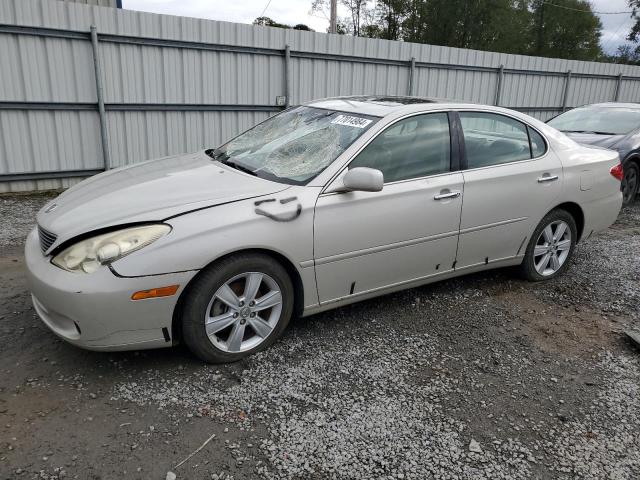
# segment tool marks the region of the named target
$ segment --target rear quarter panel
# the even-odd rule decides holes
[[[582,239],[586,238],[593,233],[606,229],[615,221],[620,210],[622,202],[622,194],[620,188],[620,181],[611,175],[610,169],[620,162],[619,154],[615,151],[594,147],[580,146],[576,144],[573,146],[566,146],[556,150],[563,164],[564,186],[562,202],[573,202],[578,204],[584,213],[585,221]]]

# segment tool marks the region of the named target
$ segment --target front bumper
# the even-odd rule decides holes
[[[172,346],[171,335],[172,319],[175,306],[181,292],[197,272],[193,271],[133,278],[116,276],[109,268],[104,267],[91,274],[80,274],[68,272],[51,264],[49,256],[44,256],[41,252],[37,233],[35,229],[27,237],[25,248],[27,276],[35,310],[44,323],[59,337],[77,346],[93,350],[130,350]],[[175,284],[181,285],[178,291],[174,296],[133,301],[130,296],[135,292]]]

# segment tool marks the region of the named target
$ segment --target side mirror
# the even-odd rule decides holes
[[[382,191],[384,182],[383,174],[380,170],[364,167],[357,167],[347,171],[347,172],[342,178],[341,185],[337,185],[329,190],[331,192],[341,192],[360,191],[373,192]]]

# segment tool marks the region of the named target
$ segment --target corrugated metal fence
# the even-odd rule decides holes
[[[78,178],[112,167],[215,145],[282,109],[284,104],[295,104],[315,98],[349,94],[416,95],[456,99],[506,106],[545,119],[575,105],[609,100],[632,101],[640,100],[640,67],[521,56],[272,28],[137,12],[47,0],[0,0],[0,191],[64,188]]]
[[[96,5],[100,6],[118,8],[122,8],[122,0],[61,0],[64,1],[73,2],[91,5]]]

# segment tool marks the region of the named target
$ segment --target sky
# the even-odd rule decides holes
[[[123,0],[123,8],[151,12],[244,23],[250,23],[256,18],[263,14],[277,21],[293,25],[303,23],[317,31],[325,32],[328,26],[328,18],[320,12],[311,12],[311,0],[128,0]],[[620,44],[626,43],[625,38],[629,31],[633,22],[629,14],[612,15],[600,14],[600,18],[603,24],[603,32],[601,43],[606,53],[614,53]],[[594,11],[609,12],[630,11],[626,0],[591,0]],[[339,10],[339,16],[346,16],[346,11]]]
[[[608,15],[600,14],[599,16],[603,26],[603,34],[601,38],[601,44],[606,53],[614,53],[619,45],[627,43],[626,38],[634,22],[629,14],[613,15]],[[627,0],[592,0],[591,3],[594,11],[609,12],[622,12],[630,10]]]

